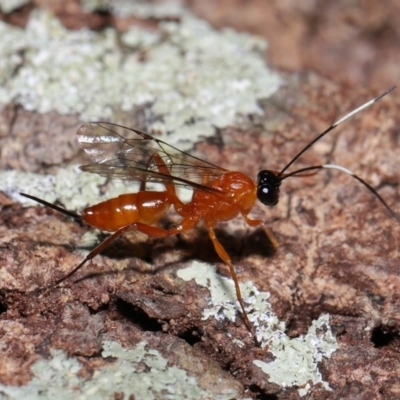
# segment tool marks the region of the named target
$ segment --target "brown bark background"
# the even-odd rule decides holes
[[[232,387],[252,398],[269,399],[300,399],[296,388],[285,388],[269,384],[267,378],[251,362],[256,358],[269,359],[268,350],[256,348],[239,316],[235,324],[200,319],[209,292],[192,281],[188,283],[176,278],[176,271],[191,259],[217,264],[221,274],[229,276],[228,268],[220,262],[203,227],[176,237],[159,240],[132,233],[125,235],[79,273],[78,282],[44,294],[38,290],[78,264],[82,257],[76,250],[84,233],[90,229],[43,207],[24,208],[1,195],[0,229],[2,282],[0,292],[1,334],[8,347],[2,350],[0,382],[9,385],[27,384],[31,376],[30,367],[38,357],[48,355],[50,347],[60,349],[85,361],[83,374],[91,375],[96,368],[102,339],[113,339],[128,347],[145,340],[167,357],[170,364],[181,366],[199,379],[203,388],[216,379],[222,379],[221,387]],[[400,344],[399,253],[400,225],[366,189],[345,174],[334,172],[284,181],[280,203],[273,210],[256,206],[252,215],[266,220],[281,245],[275,253],[271,252],[263,232],[249,230],[240,218],[220,225],[217,233],[238,268],[240,282],[252,280],[260,290],[270,292],[275,313],[287,324],[287,334],[293,338],[306,333],[313,320],[325,313],[331,314],[331,326],[340,347],[330,359],[322,361],[318,367],[334,392],[315,384],[304,398],[387,399],[400,397]],[[400,83],[399,57],[399,5],[394,1],[323,2],[214,0],[186,1],[189,8],[218,28],[227,27],[258,34],[269,40],[267,59],[286,79],[286,86],[264,104],[265,116],[254,118],[246,131],[233,127],[222,130],[219,143],[200,143],[196,149],[211,162],[232,170],[238,169],[254,178],[260,169],[280,169],[312,138],[338,118],[393,84]],[[330,162],[344,166],[371,183],[394,210],[400,213],[399,164],[400,155],[399,111],[400,95],[396,91],[330,135],[303,156],[297,167]],[[106,14],[84,14],[77,1],[64,2],[35,1],[2,18],[23,27],[29,11],[35,7],[50,7],[70,30],[86,26],[98,29],[112,25],[121,30],[131,23],[151,24],[155,22],[118,19]],[[47,140],[39,141],[38,150],[22,154],[14,168],[47,172],[81,159],[72,128],[46,147]],[[17,139],[26,147],[32,139],[28,129],[58,124],[69,127],[77,123],[74,117],[33,114],[11,105],[2,111],[2,136],[6,137],[10,124],[19,124],[24,130]],[[226,329],[246,344],[241,350],[225,337]]]

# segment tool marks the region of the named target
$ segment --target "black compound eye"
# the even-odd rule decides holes
[[[281,180],[274,171],[264,170],[259,172],[257,178],[258,178],[257,197],[262,204],[269,206],[273,206],[277,204],[279,200],[279,189],[281,182]]]
[[[279,188],[277,188],[267,185],[259,185],[257,191],[257,196],[260,202],[268,206],[273,206],[277,204],[279,200]]]

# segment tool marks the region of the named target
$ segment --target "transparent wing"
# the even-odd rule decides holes
[[[95,173],[106,177],[126,180],[165,183],[173,181],[179,185],[211,190],[202,184],[204,175],[211,181],[227,172],[226,170],[181,151],[174,147],[141,131],[106,122],[93,122],[84,124],[78,129],[77,136],[79,143],[95,164],[85,165],[80,168],[84,171]],[[160,167],[164,168],[163,172],[158,171]]]

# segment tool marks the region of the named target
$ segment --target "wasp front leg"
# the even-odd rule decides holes
[[[277,240],[271,230],[265,224],[262,220],[253,220],[249,218],[245,215],[242,215],[245,221],[248,225],[252,227],[256,227],[261,226],[265,232],[269,240],[275,249],[279,248],[279,244]]]

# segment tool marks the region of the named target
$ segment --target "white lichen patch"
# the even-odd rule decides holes
[[[183,12],[182,1],[180,0],[164,0],[161,2],[156,3],[139,0],[81,0],[81,3],[86,12],[91,12],[106,9],[112,11],[112,13],[121,17],[125,17],[129,15],[134,15],[141,18],[177,18],[181,16]]]
[[[80,2],[82,7],[85,12],[89,13],[102,10],[108,10],[110,1],[108,0],[81,0]]]
[[[6,14],[11,12],[23,6],[24,5],[29,3],[29,0],[0,0],[0,10]]]
[[[61,114],[78,114],[82,120],[117,120],[122,111],[128,113],[140,106],[146,106],[146,117],[149,131],[155,130],[162,135],[168,134],[168,142],[190,147],[198,138],[214,134],[215,127],[224,127],[234,123],[242,115],[262,112],[257,103],[259,99],[266,98],[275,92],[281,83],[280,78],[268,69],[261,54],[266,46],[264,41],[251,35],[230,30],[215,31],[208,23],[197,18],[181,7],[178,21],[159,22],[158,31],[150,31],[134,26],[120,37],[114,29],[107,29],[102,32],[95,32],[87,30],[69,31],[54,17],[42,11],[34,10],[25,29],[17,28],[0,21],[0,106],[15,101],[26,109],[43,113],[55,111]],[[152,9],[155,14],[158,6],[152,5]]]
[[[295,338],[290,338],[282,331],[269,332],[263,329],[262,335],[264,343],[275,357],[274,361],[267,363],[260,360],[255,360],[254,363],[261,368],[263,372],[269,375],[269,380],[279,384],[284,387],[293,386],[298,386],[300,396],[306,395],[310,386],[310,382],[313,384],[321,383],[326,390],[332,390],[327,382],[323,381],[322,376],[318,369],[318,362],[330,358],[333,352],[337,350],[338,344],[330,329],[328,315],[322,315],[316,320],[314,320],[306,335]]]
[[[267,348],[275,357],[274,361],[267,363],[261,360],[257,360],[253,362],[269,376],[269,381],[276,383],[284,387],[290,387],[295,386],[299,387],[299,395],[304,396],[310,388],[310,383],[314,384],[321,383],[325,389],[330,389],[329,384],[323,380],[318,368],[318,362],[329,358],[338,347],[338,344],[330,329],[328,315],[323,315],[313,322],[306,335],[291,339],[285,332],[286,327],[284,322],[280,321],[273,311],[268,299],[271,295],[267,292],[259,292],[252,282],[239,283],[249,318],[255,330],[257,339],[263,348]],[[233,281],[216,274],[215,267],[199,262],[193,262],[189,267],[179,270],[177,274],[180,278],[188,281],[194,278],[197,284],[207,287],[210,291],[210,307],[203,312],[204,319],[211,317],[221,320],[225,318],[233,321],[240,308],[236,298]]]
[[[215,267],[205,263],[194,261],[188,268],[180,269],[177,273],[178,277],[186,281],[193,279],[195,279],[196,283],[209,289],[211,297],[210,301],[213,306],[203,311],[203,319],[208,319],[209,317],[213,317],[219,321],[222,321],[226,318],[231,321],[235,321],[239,307],[237,303],[235,290],[231,280],[223,277],[216,273]],[[250,295],[249,291],[252,286],[251,282],[240,283],[240,285],[243,297],[246,298]]]
[[[90,378],[83,378],[78,374],[82,366],[76,358],[68,356],[60,350],[51,350],[51,355],[49,359],[41,359],[31,366],[33,378],[27,385],[17,387],[0,384],[0,391],[3,397],[9,399],[44,400],[49,399],[72,399],[83,400],[114,399],[116,393],[121,393],[125,399],[131,398],[151,400],[160,399],[206,399],[211,398],[219,400],[238,398],[239,394],[234,389],[229,393],[218,395],[214,393],[208,393],[199,387],[195,378],[188,375],[186,371],[174,366],[168,366],[168,361],[156,350],[151,349],[143,342],[130,349],[124,348],[116,342],[104,341],[102,357],[111,359],[108,365],[97,369]]]

